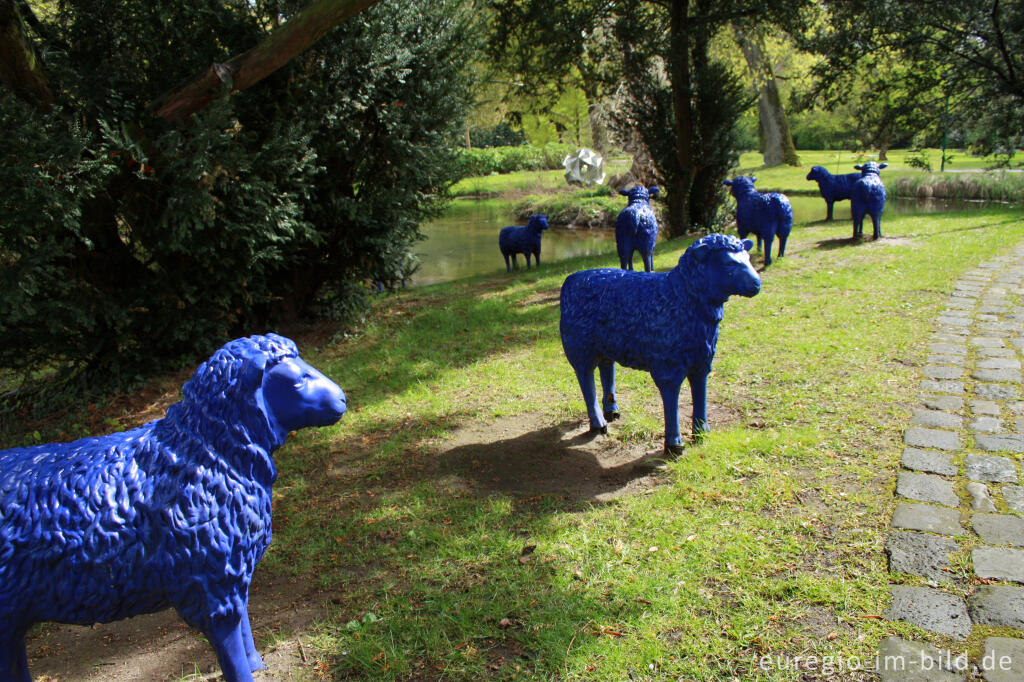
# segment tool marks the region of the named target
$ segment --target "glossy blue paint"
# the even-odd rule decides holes
[[[262,663],[253,639],[247,610],[252,573],[271,541],[271,491],[277,474],[272,455],[293,429],[335,423],[346,411],[345,395],[336,384],[300,359],[293,341],[270,333],[229,342],[201,365],[183,388],[183,399],[169,408],[165,417],[132,430],[75,441],[0,451],[0,680],[30,681],[23,636],[34,623],[48,621],[91,626],[173,606],[188,624],[202,631],[215,648],[226,680],[248,682]]]
[[[757,237],[757,245],[759,249],[764,241],[765,266],[770,265],[772,261],[771,253],[773,240],[777,235],[779,239],[778,257],[783,257],[787,240],[792,228],[793,218],[792,208],[787,197],[780,193],[759,193],[754,186],[757,178],[750,176],[741,176],[722,182],[730,188],[730,192],[737,202],[736,219],[738,234],[742,240],[752,233]]]
[[[617,269],[585,270],[571,274],[562,285],[560,332],[565,355],[576,373],[586,406],[592,432],[607,432],[607,421],[618,416],[614,363],[649,372],[662,396],[665,415],[665,449],[676,452],[683,446],[678,421],[678,395],[684,379],[689,381],[693,403],[693,434],[707,431],[706,384],[712,365],[724,303],[731,295],[754,296],[761,290],[761,280],[748,259],[752,242],[721,234],[707,236],[692,244],[681,257],[676,267],[665,273],[639,272]],[[595,367],[599,369],[602,387],[602,405],[598,404],[594,376]]]
[[[638,250],[643,261],[645,271],[649,272],[653,271],[653,254],[659,228],[655,214],[650,205],[650,198],[659,192],[659,188],[655,186],[649,188],[639,185],[628,190],[620,189],[619,194],[628,197],[627,206],[618,214],[616,224],[616,244],[621,268],[625,270],[633,270],[633,253]]]
[[[873,238],[877,240],[881,237],[881,219],[886,200],[886,191],[883,183],[880,178],[880,170],[887,167],[886,163],[867,162],[862,165],[855,165],[854,168],[861,171],[860,176],[854,184],[851,196],[851,213],[853,221],[853,238],[857,239],[863,235],[863,220],[866,215],[870,216],[873,224]]]
[[[807,181],[817,181],[819,188],[819,192],[826,202],[827,208],[827,221],[833,221],[833,206],[836,201],[849,200],[851,196],[853,184],[861,177],[861,173],[854,173],[839,175],[832,175],[826,168],[814,165],[806,177]]]
[[[549,227],[546,215],[534,215],[529,218],[527,226],[509,226],[502,229],[499,234],[499,247],[505,260],[507,271],[511,272],[513,266],[518,270],[517,254],[524,254],[528,269],[530,265],[530,258],[532,253],[539,268],[540,262],[541,242],[542,232]]]

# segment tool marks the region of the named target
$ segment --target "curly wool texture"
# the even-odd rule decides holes
[[[736,221],[739,235],[741,239],[750,234],[756,235],[767,243],[766,257],[773,237],[778,236],[782,242],[787,238],[792,228],[793,214],[789,199],[782,193],[759,193],[754,186],[754,178],[742,177],[732,179],[730,190],[737,203]]]
[[[282,337],[272,335],[236,340],[216,352],[183,388],[183,399],[171,407],[164,418],[129,431],[71,442],[0,451],[0,635],[24,635],[1,631],[45,620],[84,625],[115,620],[174,606],[189,624],[204,631],[219,618],[237,618],[244,608],[252,572],[271,540],[271,486],[277,475],[271,455],[282,439],[271,428],[258,397],[264,370],[298,352],[293,342]]]
[[[581,271],[568,276],[562,287],[560,329],[564,348],[570,364],[594,367],[598,359],[607,358],[627,367],[649,371],[655,379],[674,377],[681,380],[693,372],[710,372],[718,337],[718,326],[723,316],[723,299],[708,291],[708,261],[701,262],[692,254],[697,244],[733,252],[744,251],[743,244],[735,238],[723,235],[710,235],[693,244],[680,258],[677,266],[667,273],[630,272],[619,269],[598,269]]]
[[[854,184],[851,197],[851,213],[854,225],[853,237],[859,237],[862,233],[863,220],[866,214],[871,217],[874,228],[874,238],[878,239],[881,235],[881,217],[883,213],[886,200],[886,192],[884,184],[880,178],[880,172],[887,164],[880,165],[875,162],[867,162],[860,166],[860,175]]]
[[[832,175],[826,168],[814,165],[806,177],[807,181],[816,181],[818,185],[820,194],[826,201],[828,208],[828,216],[831,220],[834,202],[850,199],[854,183],[861,177],[861,173],[854,173],[839,175]]]
[[[634,251],[639,251],[647,272],[653,270],[653,253],[657,238],[659,227],[655,214],[650,205],[651,192],[658,192],[658,187],[649,189],[642,186],[636,186],[627,191],[621,190],[620,194],[625,193],[628,200],[627,206],[619,212],[616,222],[616,246],[622,269],[632,269],[632,259]]]
[[[499,234],[499,247],[509,270],[509,257],[515,258],[516,254],[522,254],[526,257],[528,268],[530,256],[534,255],[538,266],[541,249],[542,232],[549,227],[547,216],[543,215],[535,215],[530,217],[526,226],[509,226],[502,229]]]

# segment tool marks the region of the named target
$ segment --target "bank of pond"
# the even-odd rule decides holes
[[[427,239],[413,247],[420,266],[408,283],[412,287],[444,282],[504,269],[504,262],[498,247],[498,234],[502,227],[522,223],[514,217],[517,202],[509,199],[456,199],[441,217],[424,225],[421,229]],[[571,229],[555,225],[543,234],[541,264],[583,256],[615,254],[615,229]],[[930,199],[916,200],[890,197],[885,206],[885,218],[916,213],[932,213],[953,210],[969,210],[989,205],[981,202],[946,202]],[[794,212],[794,230],[812,224],[823,225],[826,217],[826,205],[821,197],[788,194]],[[834,226],[836,237],[849,237],[852,232],[848,201],[836,203]],[[520,267],[525,267],[523,257],[519,257]],[[799,241],[798,231],[791,239]]]

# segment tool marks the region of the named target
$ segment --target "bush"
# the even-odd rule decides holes
[[[458,167],[460,177],[467,177],[506,173],[525,170],[548,170],[561,169],[564,158],[576,150],[571,145],[555,143],[551,143],[539,148],[527,145],[485,148],[461,149],[458,155]]]
[[[0,366],[20,370],[62,366],[89,370],[94,379],[113,381],[205,355],[233,336],[279,327],[321,310],[352,311],[362,279],[384,279],[400,269],[409,248],[420,236],[418,224],[436,214],[457,170],[451,142],[467,109],[466,81],[459,68],[471,43],[462,4],[447,0],[381,3],[342,23],[300,57],[251,89],[208,107],[186,125],[170,126],[146,113],[146,103],[198,72],[260,42],[270,21],[304,8],[307,2],[210,4],[202,0],[67,0],[49,26],[61,45],[46,54],[59,105],[46,115],[27,107],[1,88],[0,211]]]

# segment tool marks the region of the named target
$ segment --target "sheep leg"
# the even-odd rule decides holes
[[[678,412],[679,393],[683,380],[668,379],[654,380],[662,398],[664,411],[665,433],[665,450],[670,453],[677,454],[683,450],[683,444],[680,432]]]
[[[253,678],[249,660],[246,654],[243,634],[242,617],[229,621],[217,623],[204,633],[215,648],[223,675],[227,682],[252,682]]]
[[[833,221],[833,209],[834,201],[826,201],[827,207],[827,214],[826,221]]]
[[[250,670],[254,672],[264,667],[263,661],[256,648],[248,612],[248,598],[241,616],[241,631],[243,644]]]
[[[538,247],[534,254],[535,266],[539,268],[540,264],[540,248]]]
[[[578,368],[574,367],[587,409],[590,425],[590,433],[607,433],[607,423],[602,414],[598,404],[594,375],[594,368],[591,364],[585,370],[582,365]]]
[[[508,254],[503,254],[505,260],[507,272],[511,272],[510,260]]]
[[[0,647],[0,680],[15,682],[32,682],[29,672],[26,649],[23,636],[13,636]]]
[[[530,269],[531,259],[531,252],[527,251],[525,252],[524,253],[524,257],[526,261],[526,265],[527,269]]]
[[[702,435],[708,431],[707,410],[707,372],[700,371],[689,374],[688,379],[690,387],[693,408],[692,425],[692,430],[695,440],[699,440]]]
[[[876,240],[882,236],[881,231],[881,216],[880,214],[877,216],[872,215],[873,229],[873,238]]]
[[[765,237],[764,244],[765,248],[764,250],[765,266],[770,265],[772,261],[771,252],[774,239],[774,234],[770,233]]]
[[[518,255],[517,253],[512,253],[511,255],[512,265],[514,269],[518,270],[518,263],[517,259]]]
[[[649,252],[645,254],[642,254],[643,256],[645,271],[648,272],[654,272],[653,261],[653,252]]]
[[[620,417],[619,408],[616,401],[615,366],[612,360],[606,359],[599,361],[598,366],[602,388],[603,402],[603,416],[608,421],[612,421]]]
[[[784,256],[786,244],[788,239],[788,234],[785,236],[779,235],[779,244],[778,257],[780,258]]]

